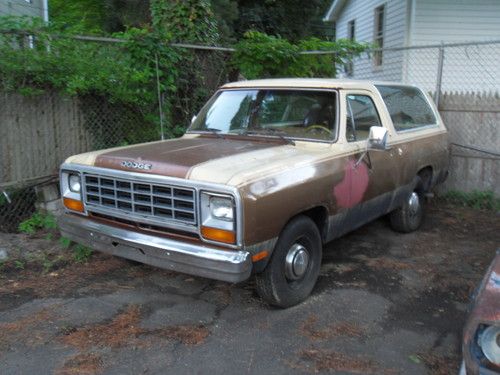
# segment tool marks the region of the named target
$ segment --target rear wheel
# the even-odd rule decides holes
[[[311,292],[319,275],[322,252],[321,238],[318,228],[312,220],[305,216],[299,216],[291,221],[285,228],[279,238],[271,258],[265,270],[261,273],[256,275],[256,285],[258,294],[269,304],[284,308],[298,304],[307,298]]]
[[[420,226],[423,220],[424,213],[423,200],[423,195],[421,187],[421,181],[420,179],[415,188],[405,200],[403,206],[390,213],[390,220],[392,228],[398,232],[407,233],[417,230]]]

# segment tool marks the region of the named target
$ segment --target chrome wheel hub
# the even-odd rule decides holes
[[[417,215],[420,207],[420,203],[418,194],[416,192],[412,192],[410,196],[408,201],[409,209],[409,213],[411,217],[413,217]]]
[[[305,273],[307,269],[309,261],[309,255],[307,249],[303,245],[296,243],[289,250],[286,256],[285,263],[285,273],[286,277],[290,280],[297,280],[301,278]]]

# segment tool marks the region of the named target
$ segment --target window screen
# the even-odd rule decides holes
[[[376,85],[377,88],[381,94],[386,105],[396,130],[401,131],[436,124],[437,122],[433,111],[425,97],[421,91],[415,87],[399,86],[390,86]]]

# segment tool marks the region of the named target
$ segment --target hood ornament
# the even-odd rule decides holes
[[[134,169],[147,170],[151,170],[152,168],[152,164],[143,163],[132,161],[122,161],[121,164],[122,168],[123,167]]]

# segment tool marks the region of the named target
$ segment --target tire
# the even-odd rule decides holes
[[[409,233],[418,229],[423,221],[424,213],[424,203],[421,179],[419,177],[416,186],[412,191],[405,199],[404,204],[399,208],[390,213],[390,219],[391,227],[396,231],[403,233]]]
[[[319,274],[322,255],[322,245],[319,230],[313,221],[305,216],[298,216],[286,225],[279,238],[267,267],[260,273],[255,276],[257,292],[265,302],[271,305],[283,308],[291,307],[305,300],[314,288]]]

